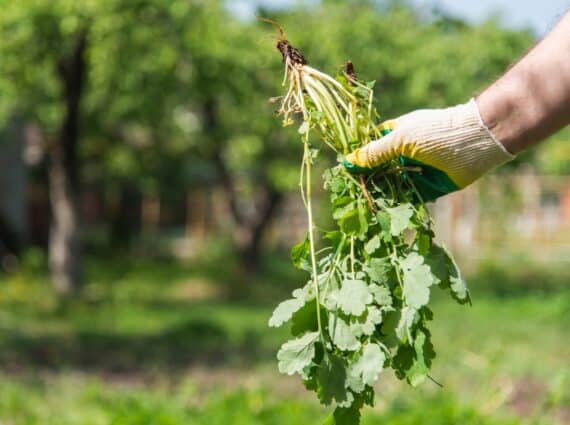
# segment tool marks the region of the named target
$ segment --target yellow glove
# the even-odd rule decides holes
[[[386,136],[352,152],[346,157],[348,169],[372,169],[388,161],[398,158],[405,164],[419,165],[423,169],[420,175],[410,174],[425,200],[432,200],[445,194],[465,187],[493,168],[514,158],[492,134],[482,120],[475,100],[471,99],[468,103],[444,109],[418,110],[382,124],[382,131],[391,131]]]

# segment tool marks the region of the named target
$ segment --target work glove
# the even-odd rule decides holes
[[[406,174],[413,182],[424,201],[430,201],[449,193],[466,187],[491,169],[514,158],[493,135],[482,120],[475,100],[471,99],[468,103],[444,109],[418,110],[381,124],[380,130],[385,136],[362,147],[349,154],[346,158],[345,165],[352,172],[369,172],[391,160],[398,159],[402,165],[420,167],[422,172],[410,172]]]

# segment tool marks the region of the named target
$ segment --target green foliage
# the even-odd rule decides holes
[[[219,262],[232,263],[231,256],[218,257],[212,249],[206,258],[189,263],[120,258],[92,259],[87,268],[85,300],[61,309],[47,281],[43,259],[34,258],[17,274],[1,277],[0,306],[0,421],[20,425],[87,425],[159,423],[171,424],[290,425],[320,423],[327,415],[326,409],[318,407],[291,378],[279,376],[273,367],[274,353],[287,335],[286,328],[267,328],[265,319],[270,312],[267,294],[293,286],[297,277],[287,258],[268,256],[266,273],[249,282],[253,287],[244,292],[244,302],[227,302],[223,291],[236,270],[220,270]],[[494,254],[483,267],[476,267],[468,277],[476,289],[478,298],[467,314],[448,300],[443,291],[434,292],[430,304],[436,315],[430,325],[432,344],[441,347],[431,373],[445,388],[441,390],[429,383],[414,391],[394,379],[387,370],[380,375],[378,387],[382,389],[382,404],[363,413],[362,424],[435,425],[543,425],[555,423],[553,417],[569,404],[566,326],[570,301],[568,290],[569,270],[563,261],[540,264],[535,260],[515,258],[498,263]],[[540,384],[525,400],[538,409],[518,420],[510,402],[491,413],[481,408],[494,401],[506,383],[523,392],[533,381]],[[337,410],[337,418],[356,414],[351,409]],[[304,308],[312,307],[309,317],[315,320],[314,303],[308,302]],[[206,297],[205,288],[220,289]]]
[[[430,300],[430,289],[437,282],[461,302],[469,300],[468,291],[454,261],[447,251],[435,244],[428,211],[409,176],[412,170],[394,161],[365,174],[351,175],[342,164],[343,155],[379,137],[377,114],[373,106],[372,83],[363,84],[347,73],[333,78],[298,61],[297,57],[286,52],[284,59],[289,86],[280,108],[284,125],[293,124],[293,114],[299,113],[303,120],[298,131],[304,146],[301,187],[309,224],[307,238],[292,248],[292,260],[296,267],[306,269],[311,275],[309,284],[296,291],[297,296],[280,304],[269,321],[270,326],[280,326],[289,321],[308,302],[314,303],[317,328],[295,329],[296,338],[283,344],[277,355],[280,372],[290,374],[299,373],[308,388],[315,391],[322,405],[334,403],[337,409],[327,423],[357,423],[362,405],[374,403],[374,384],[383,368],[392,367],[398,377],[415,387],[425,381],[435,355],[427,325],[433,314],[426,307]],[[323,240],[324,248],[317,250],[315,236],[317,226],[312,218],[311,170],[318,157],[320,146],[312,140],[314,132],[336,154],[339,164],[325,170],[323,177],[325,189],[329,191],[333,218],[338,226],[332,233],[328,232]]]
[[[298,155],[292,135],[279,131],[279,124],[264,118],[274,110],[266,98],[277,91],[279,83],[274,77],[278,69],[265,23],[237,21],[226,11],[221,1],[101,0],[25,0],[4,2],[0,22],[0,123],[18,114],[39,125],[47,141],[56,136],[62,117],[62,93],[56,70],[58,60],[68,53],[78,32],[88,30],[87,71],[84,101],[81,106],[81,143],[82,175],[85,183],[103,188],[107,199],[116,198],[116,193],[127,185],[145,193],[159,192],[176,200],[190,185],[219,184],[223,176],[218,161],[224,161],[236,193],[245,205],[265,185],[282,192],[294,189],[298,180]],[[533,42],[529,33],[504,30],[489,22],[476,27],[446,22],[425,22],[412,11],[403,7],[378,7],[375,1],[325,2],[313,7],[288,10],[276,15],[311,60],[327,69],[338,69],[349,54],[363,75],[371,76],[382,89],[382,108],[395,116],[418,107],[443,106],[462,101],[489,82]],[[358,232],[362,216],[352,214],[342,223]]]
[[[259,389],[239,389],[231,390],[220,388],[204,397],[199,391],[198,382],[187,380],[167,388],[161,387],[113,385],[101,379],[86,379],[76,376],[67,375],[58,378],[26,379],[19,382],[4,378],[0,384],[0,420],[16,425],[138,425],[143,424],[166,425],[286,425],[313,424],[323,417],[322,412],[313,405],[302,400],[277,398],[270,391]],[[449,395],[441,395],[413,405],[402,406],[397,402],[386,412],[372,412],[362,419],[365,425],[378,425],[386,423],[401,425],[414,425],[418,423],[429,425],[521,425],[521,421],[508,418],[492,418],[464,405]],[[359,423],[359,411],[346,408],[338,410],[324,423],[330,425],[353,425]],[[54,392],[62,396],[59,402],[53,396]],[[203,399],[200,403],[195,403],[198,398]]]

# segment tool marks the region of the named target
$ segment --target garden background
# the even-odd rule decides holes
[[[327,413],[295,378],[278,375],[275,354],[288,331],[266,327],[272,308],[307,280],[289,261],[289,247],[303,237],[306,223],[297,189],[301,149],[294,127],[282,128],[269,98],[283,94],[281,57],[274,46],[278,35],[270,25],[251,19],[237,3],[214,0],[0,0],[0,333],[0,425],[123,425],[156,424],[253,425],[320,424]],[[440,239],[454,252],[471,288],[473,307],[463,307],[435,294],[433,340],[438,354],[431,373],[444,388],[428,383],[414,390],[387,372],[378,379],[376,407],[364,410],[363,424],[561,425],[570,423],[570,132],[567,128],[463,192],[443,198],[432,206]],[[472,23],[447,11],[399,1],[322,1],[256,8],[255,14],[276,19],[315,67],[334,74],[350,58],[363,79],[376,81],[376,103],[385,119],[417,108],[450,106],[465,101],[487,85],[536,42],[538,34],[530,28],[506,26],[498,16]],[[323,224],[329,211],[320,185],[315,184]]]

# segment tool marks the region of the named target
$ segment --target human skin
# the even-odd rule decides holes
[[[422,172],[412,177],[424,199],[432,200],[467,186],[489,171],[512,159],[516,154],[546,138],[570,123],[570,12],[567,12],[554,29],[501,77],[478,96],[467,103],[441,109],[421,109],[382,123],[383,130],[389,130],[383,137],[355,150],[346,156],[345,165],[350,170],[369,170],[395,159],[411,162],[421,167]]]
[[[493,134],[505,147],[510,152],[515,154],[541,141],[570,123],[570,12],[567,12],[553,30],[527,54],[513,66],[500,78],[476,98],[482,119]]]

